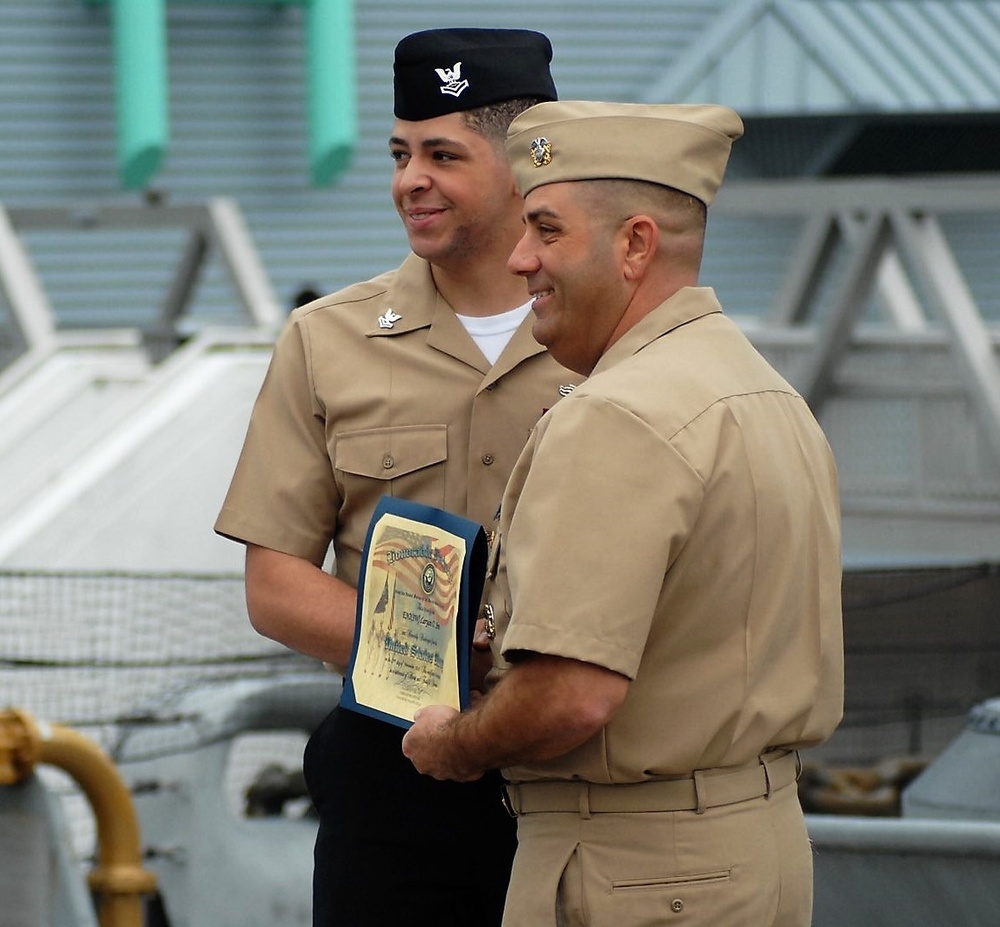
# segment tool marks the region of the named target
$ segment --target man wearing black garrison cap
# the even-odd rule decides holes
[[[297,308],[280,337],[251,419],[247,439],[215,530],[247,545],[246,579],[249,616],[258,632],[335,666],[346,666],[354,634],[357,577],[366,530],[376,501],[385,493],[451,510],[491,527],[508,474],[537,418],[582,379],[559,366],[532,337],[526,285],[506,270],[507,259],[521,234],[521,201],[506,159],[503,140],[510,120],[533,103],[556,99],[548,38],[523,30],[451,29],[415,33],[398,43],[395,58],[395,121],[388,147],[393,163],[392,194],[413,251],[398,269]],[[320,820],[315,856],[314,926],[491,927],[500,923],[515,841],[514,825],[501,804],[500,778],[494,773],[473,784],[442,783],[416,773],[400,751],[401,729],[336,708],[310,739],[305,755],[305,774]],[[333,576],[321,569],[332,541],[335,558]]]

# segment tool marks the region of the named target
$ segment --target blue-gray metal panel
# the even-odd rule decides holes
[[[83,872],[74,856],[68,823],[63,808],[38,775],[33,774],[17,784],[0,786],[0,894],[3,900],[2,921],[5,925],[43,927],[98,927],[98,922]]]
[[[597,0],[533,4],[519,2],[491,9],[487,18],[460,0],[419,4],[368,1],[356,4],[359,144],[354,163],[335,189],[315,190],[308,187],[305,99],[304,11],[299,6],[167,3],[171,137],[163,169],[152,184],[176,203],[229,194],[240,202],[280,299],[288,301],[305,281],[330,290],[397,264],[407,246],[388,195],[390,165],[385,140],[391,127],[391,62],[394,45],[407,31],[443,25],[486,25],[539,28],[549,34],[555,47],[553,70],[565,96],[630,99],[703,29],[725,2],[671,3],[641,0],[611,7]],[[0,9],[0,202],[21,205],[126,196],[118,190],[115,162],[114,89],[109,8],[65,0],[5,0]],[[50,233],[33,242],[61,324],[133,324],[144,312],[153,317],[180,243],[137,235],[128,240],[68,239]],[[195,314],[223,320],[233,314],[231,289],[214,261],[198,288]]]
[[[851,87],[851,96],[878,111],[909,112],[993,110],[1000,95],[1000,70],[997,66],[995,50],[1000,42],[1000,4],[993,2],[958,2],[943,4],[929,0],[898,2],[863,0],[857,2],[791,3],[786,0],[773,4],[800,26],[803,35],[820,37],[814,48],[826,67],[837,70],[842,81]]]
[[[836,24],[840,44],[831,50],[830,59],[835,61],[844,48],[853,48],[861,62],[844,63],[844,72],[874,108],[881,110],[918,108],[923,101],[930,101],[932,105],[923,107],[936,109],[943,104],[940,87],[935,83],[936,73],[925,73],[912,65],[918,61],[926,65],[928,72],[934,72],[934,61],[924,61],[925,56],[912,48],[902,19],[889,3],[861,3],[834,3],[812,6],[832,24]]]
[[[728,314],[738,316],[765,316],[776,302],[786,269],[787,256],[791,253],[803,222],[797,217],[772,217],[717,215],[711,214],[709,220],[709,228],[702,268],[702,279],[714,287]]]
[[[392,49],[399,36],[414,28],[481,21],[463,3],[440,2],[413,7],[386,0],[357,5],[360,142],[354,164],[335,190],[312,190],[307,187],[304,97],[303,11],[299,8],[233,4],[168,4],[172,137],[164,170],[154,183],[176,202],[229,193],[240,201],[280,299],[288,301],[304,282],[329,290],[397,263],[406,243],[388,198],[389,164],[383,143],[390,126]],[[0,94],[9,131],[0,132],[0,200],[16,203],[118,196],[114,164],[113,80],[108,10],[55,0],[7,0],[0,14],[5,19],[0,41]],[[690,46],[695,54],[710,54],[701,39],[727,3],[668,3],[640,0],[611,8],[594,0],[537,5],[521,4],[491,12],[490,24],[543,28],[555,45],[553,68],[564,96],[638,99]],[[181,244],[137,236],[121,244],[50,238],[36,247],[62,324],[121,324],[153,315],[163,292],[152,284],[164,280]],[[197,291],[196,315],[222,321],[235,315],[226,276],[211,262]],[[955,31],[988,46],[996,14],[956,3]],[[796,55],[790,76],[778,69],[766,86],[770,95],[783,83],[793,90],[808,79],[808,48],[788,46]],[[755,264],[733,258],[742,269],[730,287],[721,271],[719,289],[737,294],[769,287],[766,267],[761,282],[754,280]],[[814,123],[788,139],[791,161],[800,165],[804,147],[815,149],[823,134]],[[817,16],[831,4],[797,4],[792,12]],[[983,282],[969,281],[974,293],[993,277],[987,266]],[[774,50],[765,43],[758,58],[770,62]],[[752,152],[752,132],[740,145]],[[774,152],[761,152],[772,169]],[[771,16],[768,34],[780,32]],[[991,80],[987,62],[977,66]]]
[[[942,924],[960,924],[966,927],[993,927],[1000,909],[1000,825],[974,822],[940,822],[811,816],[806,821],[814,847],[815,893],[813,924],[817,927],[938,927]]]
[[[997,257],[1000,252],[1000,213],[994,212],[956,215],[941,214],[939,221],[946,237],[951,244],[953,253],[962,270],[982,316],[987,322],[1000,323],[1000,275],[997,271]]]
[[[748,0],[729,4],[717,23],[646,91],[646,100],[700,101],[708,99],[733,105],[745,115],[864,112],[994,111],[1000,98],[1000,71],[996,51],[1000,44],[1000,3],[990,0],[942,3],[931,0],[835,0]]]

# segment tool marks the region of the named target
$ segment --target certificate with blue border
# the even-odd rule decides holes
[[[487,544],[484,529],[477,523],[438,508],[384,496],[374,511],[367,534],[359,577],[355,638],[340,705],[408,729],[418,708],[443,703],[459,710],[469,706],[471,644],[474,622],[485,578]]]

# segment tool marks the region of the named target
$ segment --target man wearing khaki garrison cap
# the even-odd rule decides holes
[[[354,635],[357,582],[363,545],[373,509],[384,494],[447,509],[492,528],[507,477],[537,419],[581,378],[559,366],[531,336],[529,297],[524,281],[508,273],[505,262],[522,232],[521,203],[503,148],[510,120],[533,103],[557,97],[550,71],[552,45],[543,34],[528,30],[460,28],[422,31],[402,38],[394,55],[394,116],[388,150],[392,165],[392,195],[413,251],[398,269],[311,302],[293,313],[277,343],[216,530],[247,545],[246,580],[249,615],[256,629],[304,654],[339,666],[347,665]],[[502,808],[499,772],[471,784],[442,783],[418,774],[400,751],[401,729],[337,707],[311,736],[303,768],[319,818],[314,871],[313,927],[495,927],[500,923],[515,841],[515,824]],[[332,576],[321,568],[331,544],[335,555]]]
[[[713,927],[801,927],[811,920],[812,872],[809,844],[796,788],[799,750],[826,740],[841,718],[843,689],[838,492],[834,462],[824,435],[801,397],[772,369],[724,314],[712,290],[698,285],[706,216],[743,123],[725,107],[551,102],[532,107],[510,125],[507,149],[524,202],[525,232],[508,263],[534,294],[534,335],[558,361],[590,378],[539,421],[507,484],[485,603],[495,622],[496,680],[485,697],[463,714],[438,705],[421,711],[402,746],[417,768],[438,778],[474,779],[489,767],[502,766],[520,839],[504,916],[507,927],[678,925]]]

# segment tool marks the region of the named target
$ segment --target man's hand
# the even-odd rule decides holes
[[[414,723],[403,738],[402,749],[405,756],[409,758],[418,771],[440,780],[472,781],[480,778],[485,771],[460,762],[456,758],[456,741],[449,730],[459,716],[459,712],[449,706],[435,705],[418,710],[415,715]]]

